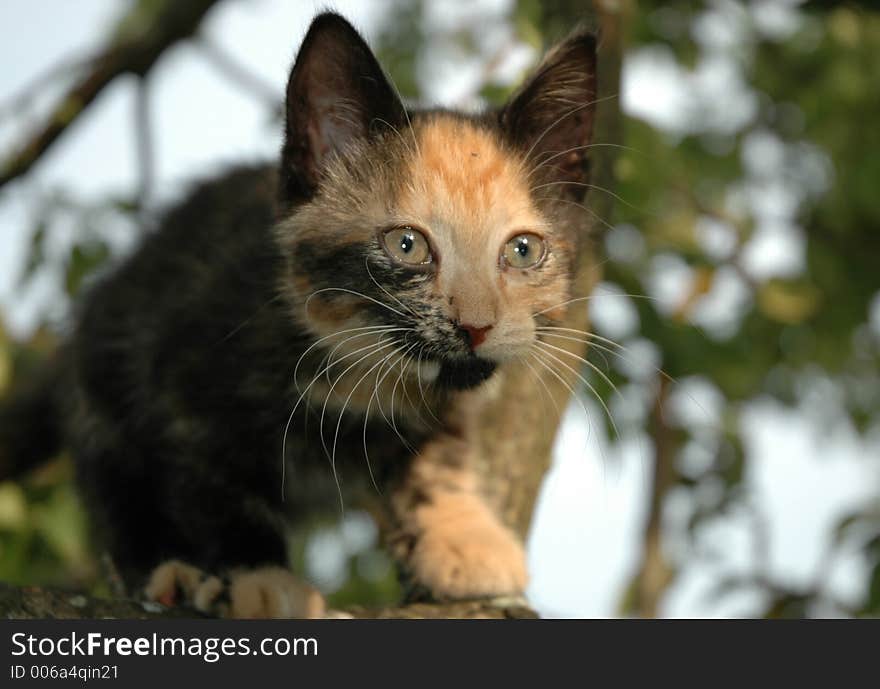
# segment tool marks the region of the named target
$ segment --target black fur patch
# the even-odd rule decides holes
[[[436,381],[438,385],[456,390],[466,390],[477,386],[486,381],[494,372],[497,366],[495,362],[474,356],[466,359],[452,359],[443,361]]]

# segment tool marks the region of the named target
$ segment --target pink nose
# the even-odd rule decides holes
[[[491,325],[480,327],[467,324],[458,324],[460,329],[465,332],[471,349],[474,350],[482,344],[485,340],[488,332],[493,327]]]

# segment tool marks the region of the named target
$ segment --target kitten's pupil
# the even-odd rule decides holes
[[[518,240],[515,251],[520,257],[524,258],[528,255],[529,251],[529,243],[527,238],[523,237]]]
[[[414,243],[414,238],[412,233],[406,233],[402,235],[400,242],[400,247],[403,252],[408,254],[412,250]]]

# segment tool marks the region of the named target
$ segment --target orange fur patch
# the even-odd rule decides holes
[[[437,598],[457,598],[484,597],[522,593],[528,581],[524,549],[512,532],[502,526],[482,500],[472,493],[432,493],[430,502],[416,510],[414,517],[422,533],[410,558],[410,563],[419,581],[429,587]]]
[[[492,135],[467,122],[441,115],[417,126],[417,152],[409,164],[406,179],[396,205],[402,215],[416,222],[421,221],[430,231],[444,239],[446,233],[454,233],[455,239],[465,239],[464,247],[471,252],[471,258],[484,254],[489,241],[502,238],[514,229],[531,227],[542,222],[532,205],[526,181],[526,173],[520,161],[502,148]]]
[[[546,224],[530,198],[526,171],[521,161],[503,148],[492,134],[472,124],[450,116],[438,115],[416,126],[416,152],[409,164],[394,206],[402,221],[416,224],[428,233],[440,256],[439,289],[451,298],[453,317],[479,327],[494,324],[504,309],[503,298],[497,278],[499,257],[502,246],[514,232],[541,228]]]
[[[504,357],[506,344],[513,341],[529,341],[532,329],[531,312],[558,304],[567,298],[568,282],[559,259],[571,248],[568,238],[558,234],[535,204],[530,191],[529,169],[520,157],[501,143],[493,133],[467,121],[441,113],[415,125],[416,146],[398,186],[397,197],[391,205],[401,222],[414,224],[426,232],[439,256],[436,289],[449,302],[449,318],[476,327],[494,326],[482,351],[491,356]],[[535,232],[546,237],[559,253],[541,272],[519,271],[501,271],[499,260],[504,245],[514,234],[525,231]]]
[[[312,322],[316,321],[326,326],[332,326],[334,330],[339,327],[350,322],[361,310],[361,306],[357,301],[356,297],[339,298],[335,293],[332,297],[323,297],[319,293],[309,304],[309,316]]]

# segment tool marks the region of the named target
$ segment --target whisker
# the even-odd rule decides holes
[[[306,395],[311,389],[314,384],[321,376],[325,372],[322,369],[312,380],[303,392],[299,396],[289,416],[284,428],[282,443],[282,451],[281,455],[282,467],[281,493],[282,501],[285,500],[286,460],[286,444],[290,426],[296,412]],[[381,341],[351,353],[342,357],[336,362],[334,362],[331,366],[339,363],[345,359],[371,347],[377,348],[371,354],[395,343],[391,342],[382,345]]]
[[[533,318],[549,311],[580,301],[586,301],[603,297],[610,296],[625,297],[637,299],[642,299],[656,302],[660,302],[658,298],[646,295],[613,292],[595,293],[585,296],[569,299],[549,307],[541,311],[532,314]]]
[[[612,147],[629,151],[640,154],[641,152],[634,148],[623,145],[611,143],[592,143],[588,144],[572,147],[563,151],[557,152],[550,156],[542,160],[527,174],[526,179],[528,180],[532,178],[534,174],[544,167],[552,160],[561,156],[580,150],[585,150],[597,147]]]
[[[557,333],[545,332],[543,327],[536,328],[536,333],[543,337],[549,337],[578,342],[591,345],[587,351],[587,356],[595,352],[601,357],[606,370],[610,371],[611,367],[611,364],[603,351],[599,348],[594,348],[595,344],[592,340],[585,339],[568,335],[562,335]]]
[[[335,379],[329,389],[325,398],[322,408],[319,425],[319,434],[321,438],[322,445],[328,458],[332,460],[323,432],[324,422],[327,406],[332,395],[336,387],[349,371],[361,364],[364,360],[376,352],[372,351],[366,354],[350,365],[340,374]],[[392,342],[387,345],[393,345],[396,343]]]
[[[337,287],[327,287],[315,291],[307,298],[304,304],[304,308],[307,312],[309,303],[313,297],[321,293],[329,291],[339,291],[351,294],[368,300],[393,312],[402,317],[406,318],[406,315],[383,302],[367,295],[352,289]]]
[[[392,425],[395,431],[397,431],[397,427],[394,412],[394,403],[397,387],[402,381],[408,367],[412,363],[412,359],[410,356],[403,364],[397,379],[392,389],[390,411]],[[417,345],[413,343],[403,354],[407,354],[413,350]],[[404,385],[404,392],[406,388]]]
[[[535,348],[533,351],[535,361],[540,364],[552,374],[570,393],[580,406],[584,414],[589,429],[592,433],[592,421],[589,413],[581,398],[570,384],[554,369],[544,360],[538,354],[544,354]],[[602,452],[601,443],[599,443],[600,455]],[[585,443],[584,451],[587,452],[587,447]]]
[[[323,404],[318,428],[322,446],[326,455],[330,461],[332,471],[338,494],[339,494],[341,511],[344,513],[344,502],[339,479],[335,464],[335,454],[331,454],[324,436],[323,430],[325,417],[328,403],[336,386],[345,376],[351,369],[359,365],[369,356],[375,352],[370,352],[346,368],[335,380],[328,391]],[[338,423],[341,422],[343,409],[340,413]]]
[[[644,213],[644,211],[625,200],[617,194],[606,188],[589,183],[567,180],[559,180],[540,184],[530,189],[533,192],[543,188],[560,185],[571,185],[589,188],[604,192],[608,194],[617,201],[640,213]]]
[[[532,366],[527,357],[521,355],[516,358],[523,363],[529,370],[537,381],[539,383],[543,386],[542,392],[549,398],[555,409],[558,417],[561,421],[563,414],[558,404],[549,389],[549,387],[545,381],[541,378],[536,369]]]
[[[364,415],[364,420],[362,436],[363,447],[369,474],[374,487],[381,496],[381,490],[377,484],[371,466],[367,444],[367,425],[373,400],[376,399],[378,404],[378,397],[377,397],[379,386],[387,374],[383,375],[380,382],[379,376],[383,373],[381,367],[376,375],[374,383],[374,388],[368,400],[366,409]],[[382,365],[386,364],[391,357],[401,352],[401,348],[397,348],[387,356],[380,362]],[[409,451],[414,452],[410,445],[398,433],[398,436]],[[400,359],[399,357],[393,364],[389,365],[389,373]]]
[[[421,412],[425,404],[421,404],[410,396],[409,385],[403,384],[403,402],[407,403],[415,418],[419,426],[424,427],[431,425],[427,423]],[[414,361],[420,362],[417,358],[422,350],[415,357],[409,356],[404,368],[404,373]],[[416,369],[416,377],[418,382],[419,378],[418,369]],[[424,397],[421,401],[424,403]]]
[[[345,400],[337,420],[331,454],[331,466],[335,474],[335,468],[336,464],[335,459],[337,446],[338,436],[345,410],[358,387],[375,369],[383,364],[399,350],[398,348],[388,354],[379,361],[371,366],[367,371],[355,384]],[[371,480],[377,491],[381,494],[372,471],[369,460],[369,456],[367,454],[367,465]],[[365,415],[365,424],[367,418]]]
[[[394,91],[401,105],[409,130],[410,130],[415,148],[420,158],[422,154],[420,148],[418,139],[416,136],[409,113],[405,106],[403,104],[403,99],[396,84],[390,76],[391,75],[386,75],[386,76],[391,87]]]
[[[255,318],[259,315],[260,312],[270,304],[284,296],[280,294],[277,294],[259,306],[255,312],[243,321],[236,327],[219,340],[212,346],[216,346],[226,341],[231,338]]]
[[[430,405],[425,396],[422,382],[421,373],[422,355],[426,345],[422,345],[417,356],[417,380],[419,392],[425,409],[438,425],[443,425],[439,418],[434,414],[431,403]]]
[[[374,284],[388,296],[395,301],[402,307],[408,311],[414,316],[418,317],[418,314],[410,307],[403,303],[400,299],[393,295],[375,279],[370,270],[368,257],[365,256],[365,267],[370,278]]]
[[[580,361],[585,365],[589,367],[598,375],[602,378],[604,382],[610,386],[619,396],[620,394],[613,382],[609,379],[605,373],[594,364],[586,359],[577,354],[565,349],[544,341],[538,340],[538,341],[542,346],[549,347],[560,352],[568,355]],[[553,336],[547,333],[542,333],[542,335],[546,335]],[[606,365],[608,363],[606,359]]]
[[[327,357],[327,361],[332,361],[337,350],[349,341],[366,335],[374,334],[374,332],[369,332],[350,337],[337,344],[330,352]],[[407,327],[392,327],[387,329],[383,329],[380,331],[383,336],[396,332],[408,332],[414,329]],[[329,373],[327,369],[326,374],[328,382],[330,382]]]
[[[404,351],[401,355],[393,364],[389,365],[388,370],[383,373],[380,379],[378,373],[374,389],[374,394],[371,399],[375,398],[377,403],[377,407],[382,417],[389,426],[396,434],[408,451],[415,453],[415,450],[407,440],[400,434],[395,425],[390,422],[382,406],[378,393],[381,386],[384,381],[397,365],[414,345],[409,349]]]
[[[569,384],[546,362],[541,359],[538,355],[546,356],[550,353],[533,348],[536,361],[543,364],[560,381],[576,400],[584,413],[589,432],[585,443],[584,450],[585,454],[589,454],[588,444],[589,440],[589,433],[592,433],[594,429],[592,424],[590,415],[580,395],[574,390],[573,386]],[[606,469],[608,462],[603,445],[602,438],[597,434],[595,440],[595,444],[599,451],[600,462],[602,467],[603,478],[603,482],[607,481]],[[572,369],[566,365],[566,368]]]
[[[414,154],[415,152],[408,142],[407,142],[398,129],[385,119],[377,117],[374,117],[370,122],[378,122],[383,124],[390,128],[398,137],[401,141],[407,148],[409,155],[415,157]],[[413,137],[413,138],[415,142],[415,138]]]
[[[568,364],[549,351],[545,350],[545,354],[551,357],[577,376],[589,389],[599,402],[608,417],[612,427],[618,439],[621,440],[621,435],[614,420],[609,408],[596,389],[572,366]],[[537,344],[546,348],[551,348],[573,357],[589,366],[599,374],[612,388],[619,396],[620,394],[615,385],[596,367],[582,357],[564,349],[536,339]]]
[[[549,125],[538,137],[533,143],[525,155],[525,159],[528,160],[536,147],[550,131],[558,125],[565,119],[583,109],[617,97],[615,93],[604,97],[580,104],[565,113]]]
[[[310,351],[326,340],[346,333],[358,331],[379,331],[385,328],[392,328],[395,326],[362,326],[364,327],[352,328],[338,331],[320,338],[313,343],[300,355],[294,368],[293,377],[295,386],[299,392],[298,379],[298,371],[301,363]]]
[[[556,203],[564,203],[575,206],[590,214],[593,218],[601,223],[609,230],[613,230],[614,226],[605,220],[594,211],[586,206],[580,203],[570,199],[566,199],[552,196],[539,197],[542,199],[550,200]]]
[[[592,348],[598,349],[618,358],[623,361],[628,360],[620,351],[631,357],[633,356],[632,352],[626,347],[608,338],[592,333],[571,328],[543,326],[535,329],[538,331],[551,330],[570,331],[591,339],[583,339],[547,332],[541,333],[546,336],[575,340],[587,344]],[[679,381],[661,368],[649,364],[650,369],[674,385],[680,385]],[[706,417],[710,418],[708,411],[690,394],[686,393],[687,397],[703,412]],[[619,351],[615,351],[609,347],[616,347]]]
[[[631,356],[633,356],[629,349],[613,340],[603,337],[597,334],[570,328],[547,326],[541,326],[535,331],[541,331],[544,335],[581,342],[597,348],[619,358],[626,362],[626,358],[620,352],[610,349],[609,346],[613,346]],[[651,365],[652,370],[660,375],[673,384],[678,384],[678,381],[672,376],[662,369]],[[557,334],[548,332],[542,332],[549,329],[554,330],[570,331],[584,336],[590,339],[582,339],[570,336]],[[604,346],[598,343],[603,343],[608,346]]]
[[[377,385],[374,381],[374,389],[368,400],[366,409],[364,413],[364,419],[362,435],[362,439],[363,447],[369,474],[374,487],[379,494],[382,494],[376,482],[372,471],[367,444],[367,428],[372,402],[378,391]],[[400,351],[398,348],[385,357],[379,364],[384,364],[391,356]],[[377,381],[382,369],[376,375]]]

